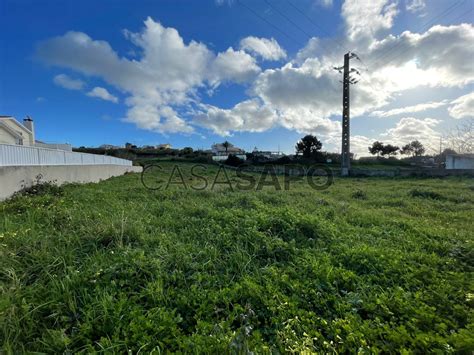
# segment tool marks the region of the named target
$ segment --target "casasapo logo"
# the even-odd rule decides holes
[[[220,186],[228,187],[232,191],[261,190],[265,187],[272,188],[277,191],[288,191],[297,183],[305,183],[315,190],[325,190],[334,183],[333,171],[328,167],[323,165],[316,165],[306,166],[295,164],[281,166],[267,165],[260,167],[247,166],[243,165],[236,168],[232,168],[220,165],[216,171],[208,166],[201,164],[197,164],[184,168],[182,164],[168,165],[152,164],[144,167],[141,176],[141,180],[144,187],[153,191],[159,191],[166,190],[173,186],[177,186],[184,189],[201,190],[213,190]]]

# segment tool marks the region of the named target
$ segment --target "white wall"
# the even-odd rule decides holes
[[[44,143],[36,142],[35,145],[36,147],[43,148],[54,149],[59,150],[72,151],[72,147],[71,145],[66,143],[62,144],[61,143],[57,144],[53,143]]]
[[[213,155],[212,158],[215,161],[224,161],[228,159],[228,156],[232,154],[232,153],[227,154],[229,155]],[[247,158],[245,154],[236,154],[236,158],[237,157],[243,160],[246,160]]]
[[[2,127],[0,125],[0,144],[13,144],[13,145],[17,143],[15,137],[14,137]]]
[[[447,155],[446,158],[446,169],[474,169],[474,156],[472,157],[456,155]]]
[[[132,165],[132,161],[109,156],[83,153],[52,149],[14,145],[0,144],[0,166],[22,166],[45,165],[108,165],[106,164],[130,166]]]
[[[0,200],[8,198],[15,192],[20,190],[24,187],[29,187],[36,181],[38,176],[42,177],[40,181],[47,182],[54,182],[59,185],[66,183],[81,183],[98,182],[115,176],[119,176],[129,172],[141,172],[143,167],[130,166],[108,165],[78,165],[74,166],[16,166],[0,167]]]

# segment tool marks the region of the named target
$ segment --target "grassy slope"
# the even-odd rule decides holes
[[[470,179],[338,179],[329,190],[315,191],[302,182],[289,191],[272,190],[232,192],[222,188],[218,191],[197,191],[178,189],[151,193],[142,187],[138,175],[127,175],[100,183],[65,187],[63,195],[20,197],[0,204],[0,264],[1,268],[0,335],[5,351],[18,352],[29,350],[49,352],[106,350],[114,352],[159,350],[201,352],[289,351],[354,352],[401,351],[405,349],[421,352],[429,350],[470,352],[473,348],[473,249],[474,181]]]

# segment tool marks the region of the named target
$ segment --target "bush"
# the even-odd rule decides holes
[[[46,195],[59,196],[63,196],[63,188],[55,184],[55,182],[40,182],[38,181],[31,186],[23,188],[19,191],[14,194],[13,197],[20,196],[41,196]]]
[[[444,200],[445,198],[441,195],[440,194],[433,191],[428,190],[424,190],[412,189],[409,193],[410,196],[412,197],[421,198],[425,198],[439,200]]]
[[[237,155],[230,154],[227,159],[224,163],[227,165],[237,167],[243,164],[244,162],[244,160],[236,156]]]
[[[361,190],[357,190],[353,192],[351,196],[355,199],[366,200],[367,198],[367,196],[365,192]]]

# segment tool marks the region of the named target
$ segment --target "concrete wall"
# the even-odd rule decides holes
[[[141,172],[143,167],[130,166],[108,165],[82,165],[80,166],[12,166],[0,167],[0,200],[8,198],[15,192],[20,190],[24,187],[29,187],[36,181],[38,176],[41,176],[41,181],[45,182],[48,181],[54,182],[60,185],[64,183],[79,183],[98,182],[114,176],[119,176],[129,172]]]

